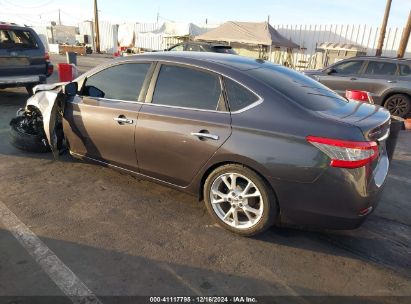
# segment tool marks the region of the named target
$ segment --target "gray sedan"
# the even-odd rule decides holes
[[[35,95],[28,101],[25,113],[12,121],[12,138],[15,145],[23,149],[38,148],[44,138],[53,151],[60,149],[65,141],[72,156],[107,166],[190,193],[203,200],[212,218],[223,227],[239,234],[248,236],[260,233],[274,224],[287,222],[334,229],[349,229],[358,227],[375,208],[380,197],[389,168],[385,142],[389,133],[390,113],[379,106],[350,102],[312,79],[290,69],[259,60],[254,60],[238,56],[206,53],[152,53],[119,59],[91,71],[68,84],[37,87]]]

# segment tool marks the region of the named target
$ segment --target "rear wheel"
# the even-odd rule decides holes
[[[252,236],[261,233],[274,224],[277,214],[277,203],[273,192],[269,185],[255,172],[243,166],[235,164],[229,164],[218,168],[209,175],[204,186],[204,196],[207,209],[210,214],[219,225],[231,231],[244,236]]]
[[[384,105],[387,110],[389,110],[392,115],[402,117],[406,117],[406,115],[410,112],[411,108],[411,101],[409,96],[402,94],[396,94],[391,96],[386,100],[386,101]]]

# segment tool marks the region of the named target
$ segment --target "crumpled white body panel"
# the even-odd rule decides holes
[[[57,142],[57,136],[55,132],[55,128],[58,109],[57,99],[62,90],[62,84],[56,84],[52,85],[41,85],[37,86],[34,90],[35,94],[27,100],[26,109],[30,106],[36,107],[41,113],[43,118],[43,125],[44,129],[48,142],[55,157],[58,155]]]

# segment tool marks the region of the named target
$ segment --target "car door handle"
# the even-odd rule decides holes
[[[388,80],[387,83],[397,83],[397,81],[393,80]]]
[[[118,122],[121,125],[128,124],[132,124],[135,122],[131,119],[129,119],[123,115],[118,116],[120,117],[114,117],[113,120]]]
[[[220,136],[212,134],[204,132],[205,131],[201,132],[201,131],[199,132],[192,132],[191,135],[194,136],[198,137],[201,140],[207,139],[218,140]]]
[[[355,81],[353,80],[357,80],[358,79],[354,77],[349,80]]]

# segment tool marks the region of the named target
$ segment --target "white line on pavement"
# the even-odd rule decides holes
[[[43,270],[65,295],[69,297],[73,303],[78,304],[82,303],[87,304],[102,304],[101,302],[93,293],[49,248],[23,223],[16,216],[1,200],[0,202],[0,220],[4,225],[13,235],[34,259],[40,266]]]
[[[404,177],[399,176],[390,174],[389,176],[388,174],[388,177],[399,181],[405,182],[409,184],[411,184],[411,179]]]

